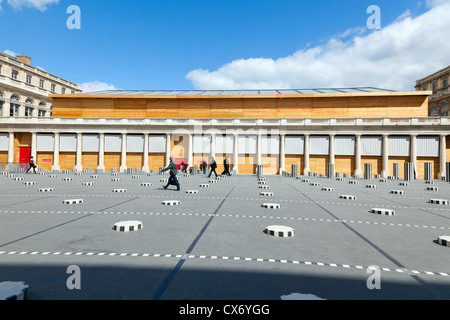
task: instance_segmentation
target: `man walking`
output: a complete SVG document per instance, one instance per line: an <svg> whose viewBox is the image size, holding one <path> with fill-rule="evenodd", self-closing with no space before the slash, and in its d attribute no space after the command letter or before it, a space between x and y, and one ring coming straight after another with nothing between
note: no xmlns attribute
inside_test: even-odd
<svg viewBox="0 0 450 320"><path fill-rule="evenodd" d="M212 172L214 172L216 177L218 176L216 172L217 165L213 157L211 158L210 167L211 171L210 172L208 178L211 176Z"/></svg>
<svg viewBox="0 0 450 320"><path fill-rule="evenodd" d="M224 160L224 170L222 174L225 175L231 176L231 174L229 170L229 159L227 156Z"/></svg>
<svg viewBox="0 0 450 320"><path fill-rule="evenodd" d="M37 166L34 162L33 156L30 157L29 166L26 172L27 174L28 172L32 167L33 169L33 171L36 175L36 171L35 169Z"/></svg>
<svg viewBox="0 0 450 320"><path fill-rule="evenodd" d="M161 170L161 172L165 172L165 171L169 170L170 178L169 176L168 182L166 186L163 186L164 189L168 189L167 188L170 184L178 186L177 187L177 191L180 191L180 185L176 175L177 175L177 165L175 161L173 156L170 156L170 161L169 165L165 168Z"/></svg>

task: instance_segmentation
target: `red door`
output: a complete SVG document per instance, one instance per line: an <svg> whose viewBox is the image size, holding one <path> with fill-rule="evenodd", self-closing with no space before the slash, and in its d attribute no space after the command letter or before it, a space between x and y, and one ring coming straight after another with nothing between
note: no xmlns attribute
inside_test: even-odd
<svg viewBox="0 0 450 320"><path fill-rule="evenodd" d="M31 152L31 148L29 147L20 147L19 160L19 162L23 162L28 163L30 160Z"/></svg>

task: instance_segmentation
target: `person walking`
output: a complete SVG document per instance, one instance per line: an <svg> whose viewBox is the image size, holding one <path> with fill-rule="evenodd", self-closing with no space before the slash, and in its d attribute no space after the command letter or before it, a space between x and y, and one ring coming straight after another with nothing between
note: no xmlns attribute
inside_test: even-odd
<svg viewBox="0 0 450 320"><path fill-rule="evenodd" d="M171 184L177 186L177 191L180 191L180 185L176 175L177 175L177 165L175 161L173 156L170 156L170 161L169 165L165 168L160 171L163 172L170 170L169 171L170 177L169 177L167 185L163 186L164 189L168 189L166 188Z"/></svg>
<svg viewBox="0 0 450 320"><path fill-rule="evenodd" d="M216 172L217 165L213 157L211 159L210 168L211 170L209 174L208 179L211 175L213 171L214 172L216 177L218 176Z"/></svg>
<svg viewBox="0 0 450 320"><path fill-rule="evenodd" d="M203 174L206 174L207 166L207 165L206 161L204 161L202 162L203 168Z"/></svg>
<svg viewBox="0 0 450 320"><path fill-rule="evenodd" d="M229 170L229 159L227 156L224 160L224 170L222 174L225 175L231 176L231 174Z"/></svg>
<svg viewBox="0 0 450 320"><path fill-rule="evenodd" d="M36 171L35 169L37 166L34 161L33 156L30 157L29 166L26 172L27 174L28 172L32 167L33 169L33 171L36 175Z"/></svg>

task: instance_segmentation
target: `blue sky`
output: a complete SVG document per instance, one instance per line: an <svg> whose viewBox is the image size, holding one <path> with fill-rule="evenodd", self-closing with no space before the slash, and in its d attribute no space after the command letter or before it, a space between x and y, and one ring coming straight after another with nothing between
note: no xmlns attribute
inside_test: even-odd
<svg viewBox="0 0 450 320"><path fill-rule="evenodd" d="M349 0L345 1L263 0L166 0L130 1L0 0L0 50L31 56L33 66L39 66L51 73L73 82L83 84L96 81L121 89L204 89L221 87L222 89L260 87L334 87L366 86L393 87L390 83L383 84L383 75L377 73L371 80L370 72L379 69L375 63L384 63L379 55L365 58L368 70L359 70L369 76L350 76L354 71L344 63L346 56L339 57L340 52L355 52L357 38L367 39L377 33L384 38L378 41L385 46L385 37L393 37L383 29L390 30L405 19L416 21L415 29L422 23L419 19L438 5L445 7L449 1L431 0ZM417 77L437 71L432 69L449 65L445 58L402 76L410 78L411 90ZM366 22L370 15L365 12L373 3L381 8L381 30L367 30ZM81 10L81 30L69 30L65 24L70 15L66 11L70 5L77 5ZM328 55L341 58L334 63L343 66L330 77L324 76L311 79L310 73L325 74L330 60L323 59ZM294 64L283 68L299 70L295 75L278 67L287 61ZM317 51L309 64L304 58ZM391 52L390 58L401 56L403 52ZM385 77L396 71L386 67ZM269 74L267 63L275 67ZM293 56L303 58L293 62ZM365 69L363 64L354 68ZM317 63L317 69L311 69Z"/></svg>

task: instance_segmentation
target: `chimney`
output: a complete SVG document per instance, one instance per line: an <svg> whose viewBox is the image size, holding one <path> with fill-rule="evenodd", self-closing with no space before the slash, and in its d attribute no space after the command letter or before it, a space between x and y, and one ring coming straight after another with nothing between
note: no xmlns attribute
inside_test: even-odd
<svg viewBox="0 0 450 320"><path fill-rule="evenodd" d="M24 63L24 64L31 65L31 58L25 55L17 55L16 58L18 60Z"/></svg>

